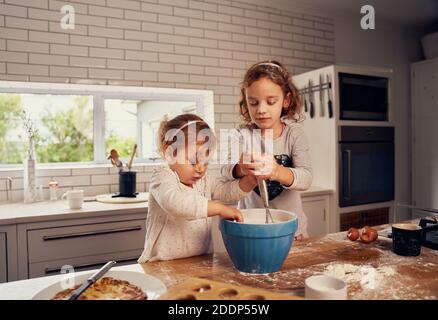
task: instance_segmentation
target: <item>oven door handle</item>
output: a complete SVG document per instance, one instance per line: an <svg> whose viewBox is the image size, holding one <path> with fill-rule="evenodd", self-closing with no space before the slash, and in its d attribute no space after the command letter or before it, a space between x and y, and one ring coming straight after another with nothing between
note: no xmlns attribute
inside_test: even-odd
<svg viewBox="0 0 438 320"><path fill-rule="evenodd" d="M344 151L347 155L347 177L348 189L347 187L348 193L348 197L345 193L344 195L344 199L347 200L351 200L351 150L348 149Z"/></svg>

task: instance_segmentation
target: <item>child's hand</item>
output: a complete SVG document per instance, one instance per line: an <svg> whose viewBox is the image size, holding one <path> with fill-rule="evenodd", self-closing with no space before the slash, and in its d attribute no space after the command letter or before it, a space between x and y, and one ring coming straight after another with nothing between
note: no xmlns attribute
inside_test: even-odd
<svg viewBox="0 0 438 320"><path fill-rule="evenodd" d="M209 200L208 203L207 214L210 218L210 216L218 215L222 218L227 220L231 220L239 222L243 222L243 217L241 213L238 209L225 205L222 203L217 201Z"/></svg>
<svg viewBox="0 0 438 320"><path fill-rule="evenodd" d="M295 236L295 240L298 241L303 241L307 239L307 237L306 237L302 234L298 234L300 235Z"/></svg>
<svg viewBox="0 0 438 320"><path fill-rule="evenodd" d="M249 175L259 175L263 170L263 172L268 171L266 158L266 156L258 156L250 154L242 154L240 158L239 164L239 168L242 175L242 176Z"/></svg>
<svg viewBox="0 0 438 320"><path fill-rule="evenodd" d="M224 205L224 209L223 210L220 214L220 217L224 219L229 220L240 222L243 222L243 217L241 213L238 209Z"/></svg>
<svg viewBox="0 0 438 320"><path fill-rule="evenodd" d="M267 180L265 179L275 180L277 176L279 166L272 155L268 154L265 154L257 156L255 155L243 154L240 159L239 166L240 172L244 175L251 175L255 176L259 179Z"/></svg>

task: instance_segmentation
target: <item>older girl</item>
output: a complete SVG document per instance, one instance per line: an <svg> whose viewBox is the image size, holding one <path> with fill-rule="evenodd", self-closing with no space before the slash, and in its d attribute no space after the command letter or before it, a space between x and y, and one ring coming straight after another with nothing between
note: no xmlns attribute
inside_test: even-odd
<svg viewBox="0 0 438 320"><path fill-rule="evenodd" d="M264 61L251 66L247 71L242 82L240 106L240 114L243 119L243 128L250 131L260 129L262 136L270 135L273 139L273 154L263 157L257 157L253 153L251 162L245 161L243 156L238 164L224 165L221 169L222 175L229 180L238 179L246 175L251 175L261 179L267 179L270 207L295 212L298 217L298 229L295 236L300 240L307 237L307 218L303 210L299 190L305 190L310 187L313 178L310 160L308 143L300 122L305 119L301 112L301 106L298 92L287 69L280 63L276 61ZM257 208L264 207L257 187L250 194L239 202L239 208Z"/></svg>

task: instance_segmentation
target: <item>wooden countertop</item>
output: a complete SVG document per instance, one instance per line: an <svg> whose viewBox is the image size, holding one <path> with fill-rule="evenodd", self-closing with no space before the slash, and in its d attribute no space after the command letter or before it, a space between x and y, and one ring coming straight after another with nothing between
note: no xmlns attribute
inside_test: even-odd
<svg viewBox="0 0 438 320"><path fill-rule="evenodd" d="M153 262L141 265L144 271L160 279L169 287L179 283L189 277L197 277L235 284L240 284L265 289L276 292L290 293L296 295L304 295L304 281L307 277L320 273L335 274L348 282L348 299L438 299L438 251L423 247L420 257L401 257L391 251L392 243L390 239L382 237L372 244L364 244L360 242L352 242L345 237L345 232L341 232L300 242L295 241L291 251L281 269L277 273L259 275L242 273L234 269L231 261L226 253L220 253L170 261Z"/></svg>
<svg viewBox="0 0 438 320"><path fill-rule="evenodd" d="M142 271L160 279L168 288L180 283L190 277L196 277L214 280L232 284L237 284L297 295L304 295L304 281L307 277L324 272L346 271L340 277L346 280L348 287L348 299L438 299L438 250L434 250L423 247L421 255L417 257L402 257L395 254L391 251L392 243L390 239L382 237L372 244L365 244L358 242L352 242L346 239L345 232L341 232L317 238L312 238L303 242L294 242L292 249L281 269L275 273L259 275L242 273L234 269L227 253L219 253L169 261L162 261L117 267L118 270ZM52 276L0 284L0 299L31 299L34 294L46 286L60 280L61 275Z"/></svg>

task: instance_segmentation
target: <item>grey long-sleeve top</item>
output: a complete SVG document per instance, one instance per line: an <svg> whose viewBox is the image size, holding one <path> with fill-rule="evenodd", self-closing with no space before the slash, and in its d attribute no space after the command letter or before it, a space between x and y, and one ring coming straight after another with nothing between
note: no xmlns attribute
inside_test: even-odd
<svg viewBox="0 0 438 320"><path fill-rule="evenodd" d="M294 175L294 180L291 186L283 186L283 191L276 197L270 201L270 208L290 211L296 213L298 217L298 229L295 236L301 235L307 236L307 218L302 207L301 197L298 191L304 190L308 189L311 185L313 177L310 158L308 141L300 123L298 123L286 120L282 120L285 125L281 136L273 140L273 151L274 155L278 155L287 154L291 159L293 164L290 169ZM263 208L263 203L259 195L253 190L248 196L239 201L238 208L244 209L255 208ZM221 175L230 181L234 179L232 174L235 164L228 164L221 167Z"/></svg>

